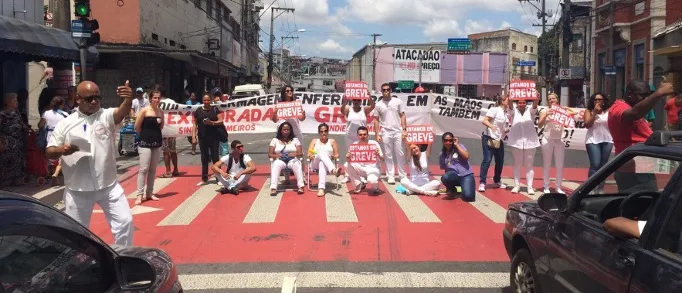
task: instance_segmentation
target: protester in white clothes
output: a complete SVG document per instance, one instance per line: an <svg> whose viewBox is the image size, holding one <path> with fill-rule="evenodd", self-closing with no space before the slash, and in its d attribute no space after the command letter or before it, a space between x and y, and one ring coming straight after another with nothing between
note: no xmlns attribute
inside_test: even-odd
<svg viewBox="0 0 682 293"><path fill-rule="evenodd" d="M428 144L425 151L422 152L419 145L408 143L405 139L406 150L409 155L410 177L405 177L401 179L400 184L412 193L430 196L434 196L438 195L438 190L440 186L440 180L430 179L430 172L428 166L428 159L431 153L432 145Z"/></svg>
<svg viewBox="0 0 682 293"><path fill-rule="evenodd" d="M587 154L590 162L588 173L589 178L608 162L613 146L613 139L608 127L609 110L611 103L607 96L602 93L595 93L588 99L587 106L584 115L584 124L587 129L585 140Z"/></svg>
<svg viewBox="0 0 682 293"><path fill-rule="evenodd" d="M535 120L537 113L537 103L533 104L532 108L527 108L528 100L518 100L516 107L512 100L508 98L508 105L511 110L511 127L508 134L507 145L512 147L512 154L514 158L513 168L515 185L512 190L512 193L518 193L520 190L521 167L525 167L527 183L527 191L530 195L534 194L533 183L534 177L533 164L536 148L540 146L535 126Z"/></svg>
<svg viewBox="0 0 682 293"><path fill-rule="evenodd" d="M239 190L245 189L247 187L252 174L256 171L256 166L250 156L244 153L244 145L238 140L233 140L231 143L232 152L222 157L219 161L212 165L212 169L215 174L220 174L217 178L222 185L221 194L230 193L235 195L239 195ZM227 172L222 170L222 165L227 165Z"/></svg>
<svg viewBox="0 0 682 293"><path fill-rule="evenodd" d="M113 233L115 243L119 245L132 246L134 229L131 210L125 194L117 179L115 138L117 127L129 113L132 105L132 91L127 80L124 86L117 87L117 94L124 100L118 108L102 109L100 104L102 98L98 86L92 81L83 81L77 86L78 111L58 123L48 143L46 154L48 158L54 159L61 158L65 184L64 197L65 213L88 228L95 202L101 207Z"/></svg>
<svg viewBox="0 0 682 293"><path fill-rule="evenodd" d="M367 106L362 106L362 99L355 99L351 100L352 107L348 107L348 99L344 97L342 100L341 113L346 117L347 123L345 141L347 147L354 142L360 140L357 136L357 129L362 126L367 127L367 118L375 108L375 101L371 98L367 98ZM346 172L344 180L347 182L348 178L348 174Z"/></svg>
<svg viewBox="0 0 682 293"><path fill-rule="evenodd" d="M326 123L322 123L318 127L319 138L316 138L311 141L308 151L308 157L311 161L311 168L319 170L318 173L318 196L325 196L326 180L327 173L333 174L338 177L343 168L336 168L335 163L332 161L339 158L339 151L337 142L333 138L329 138L329 128Z"/></svg>
<svg viewBox="0 0 682 293"><path fill-rule="evenodd" d="M540 115L538 127L542 129L542 134L540 140L543 157L543 173L544 193L550 193L550 175L552 155L554 155L556 173L555 176L555 192L564 194L565 192L561 189L563 178L563 170L565 151L565 144L563 140L563 132L564 128L563 124L554 121L549 119L554 113L552 106L559 107L567 111L570 117L578 113L568 108L560 106L558 94L550 93L547 97L548 107L540 111Z"/></svg>
<svg viewBox="0 0 682 293"><path fill-rule="evenodd" d="M132 106L130 114L130 117L136 117L137 113L138 113L144 108L150 105L150 103L149 99L144 97L144 91L142 87L138 87L136 90L136 97L132 102Z"/></svg>
<svg viewBox="0 0 682 293"><path fill-rule="evenodd" d="M273 112L272 121L276 123L281 122L279 123L286 121L291 125L293 134L303 144L303 137L300 125L300 121L304 121L306 117L305 110L303 110L302 114L297 118L288 118L281 121L278 119L277 114L276 107ZM287 85L282 87L280 95L280 99L279 102L290 102L295 101L294 93L293 91L293 87Z"/></svg>
<svg viewBox="0 0 682 293"><path fill-rule="evenodd" d="M273 138L269 146L269 157L274 160L271 165L271 181L270 185L271 191L271 196L277 196L277 191L278 179L283 169L287 167L291 169L296 177L298 190L297 193L303 195L304 191L303 187L305 186L303 178L302 164L299 158L303 155L301 143L293 134L291 123L284 121L278 128L277 133L275 138Z"/></svg>
<svg viewBox="0 0 682 293"><path fill-rule="evenodd" d="M504 164L504 137L508 132L509 115L507 114L508 100L508 96L497 96L495 106L489 109L482 121L482 125L486 126L486 131L482 136L482 141L483 159L480 170L480 179L478 191L484 192L486 188L486 180L489 167L493 158L495 159L495 166L493 180L493 187L498 188L506 188L505 184L501 182L501 176Z"/></svg>
<svg viewBox="0 0 682 293"><path fill-rule="evenodd" d="M55 96L50 103L50 108L53 110L48 110L44 112L41 119L38 124L38 128L45 128L44 134L45 136L40 138L41 142L40 146L47 146L47 143L58 122L64 119L70 115L64 111L65 102L64 98L59 96ZM58 161L52 176L53 184L59 183L56 181L61 171L61 165Z"/></svg>
<svg viewBox="0 0 682 293"><path fill-rule="evenodd" d="M376 118L374 122L377 142L381 144L386 155L385 165L386 165L387 184L395 184L395 165L397 162L398 173L400 178L404 178L406 174L404 167L405 162L404 149L402 143L403 139L407 136L406 127L407 127L405 109L400 99L396 98L392 98L391 89L389 83L385 83L381 85L382 99L377 102L373 113Z"/></svg>
<svg viewBox="0 0 682 293"><path fill-rule="evenodd" d="M375 195L379 193L379 187L378 182L380 174L378 161L374 163L351 162L347 161L344 165L347 171L351 183L353 187L353 193L358 194L361 190L365 189L368 183L370 186L371 193ZM353 145L360 144L370 144L376 146L376 152L378 160L384 160L384 155L378 142L372 140L368 140L369 133L367 128L363 126L358 128L357 133L359 140L353 143ZM349 151L346 155L347 160L350 160L352 154ZM363 177L367 183L362 182Z"/></svg>

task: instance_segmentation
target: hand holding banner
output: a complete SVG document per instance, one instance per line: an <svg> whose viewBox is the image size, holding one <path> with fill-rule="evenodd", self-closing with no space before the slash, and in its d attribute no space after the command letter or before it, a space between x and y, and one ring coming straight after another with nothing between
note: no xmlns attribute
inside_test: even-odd
<svg viewBox="0 0 682 293"><path fill-rule="evenodd" d="M277 118L280 119L288 119L292 118L296 119L302 115L303 115L303 109L301 101L293 101L291 102L280 102L276 104Z"/></svg>
<svg viewBox="0 0 682 293"><path fill-rule="evenodd" d="M356 99L368 99L369 97L368 90L368 86L366 82L362 81L345 81L345 98L353 100Z"/></svg>
<svg viewBox="0 0 682 293"><path fill-rule="evenodd" d="M536 85L534 81L528 80L518 80L514 81L511 81L509 87L509 94L511 100L538 100L538 93L536 89Z"/></svg>
<svg viewBox="0 0 682 293"><path fill-rule="evenodd" d="M348 152L350 156L348 158L349 162L360 163L377 163L378 159L378 150L377 145L373 144L367 144L369 143L362 144L356 143L350 145Z"/></svg>
<svg viewBox="0 0 682 293"><path fill-rule="evenodd" d="M407 127L407 135L406 139L408 143L421 144L433 144L435 134L434 133L433 126L429 125L412 125Z"/></svg>

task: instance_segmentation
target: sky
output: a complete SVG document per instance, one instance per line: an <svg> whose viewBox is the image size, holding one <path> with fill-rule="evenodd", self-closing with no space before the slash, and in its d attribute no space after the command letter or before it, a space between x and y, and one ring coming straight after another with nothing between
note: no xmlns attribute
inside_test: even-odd
<svg viewBox="0 0 682 293"><path fill-rule="evenodd" d="M282 36L298 37L298 39L284 39L284 46L294 54L309 57L318 57L350 59L354 53L373 41L371 34L383 34L377 38L377 43L387 42L388 44L411 43L446 42L448 38L461 38L473 33L496 30L511 27L527 33L540 35L542 29L531 25L541 23L537 18L538 10L528 3L515 0L262 0L265 7L295 8L294 13L286 12L276 17L274 28L275 42L273 48L279 49ZM265 53L269 51L271 8L261 12L261 47ZM548 17L548 25L554 24L560 16L559 0L546 0L546 9L552 17ZM541 3L536 0L531 0L536 7L540 8ZM306 32L296 32L303 28Z"/></svg>

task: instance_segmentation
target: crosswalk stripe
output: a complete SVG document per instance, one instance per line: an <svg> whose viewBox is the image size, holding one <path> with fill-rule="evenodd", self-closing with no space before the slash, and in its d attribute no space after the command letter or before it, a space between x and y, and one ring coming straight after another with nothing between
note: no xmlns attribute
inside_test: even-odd
<svg viewBox="0 0 682 293"><path fill-rule="evenodd" d="M325 199L327 222L358 222L358 218L352 202L352 199L347 188L347 185L340 181L339 180L340 187L338 190L334 190L327 188L327 194L325 195ZM327 187L330 186L330 180L327 176Z"/></svg>
<svg viewBox="0 0 682 293"><path fill-rule="evenodd" d="M276 196L270 196L270 179L266 179L266 180L259 192L249 211L243 221L243 223L274 223L282 198L282 191Z"/></svg>
<svg viewBox="0 0 682 293"><path fill-rule="evenodd" d="M209 183L209 184L201 186L198 190L191 195L160 222L156 226L160 226L189 225L201 212L218 194L217 185Z"/></svg>
<svg viewBox="0 0 682 293"><path fill-rule="evenodd" d="M156 194L164 188L171 184L175 181L176 178L156 178L154 182L154 184L153 193ZM138 194L137 190L134 191L127 195L127 198L132 199L136 198Z"/></svg>
<svg viewBox="0 0 682 293"><path fill-rule="evenodd" d="M576 190L581 184L579 183L568 181L564 181L563 183L562 181L562 186L568 189L572 190Z"/></svg>
<svg viewBox="0 0 682 293"><path fill-rule="evenodd" d="M532 195L527 194L527 189L521 189L519 193L525 196L534 200L538 199L542 193L537 190L534 191L536 192ZM503 178L500 180L510 188L513 188L515 185L514 179L510 178ZM522 185L520 186L524 186L526 185Z"/></svg>
<svg viewBox="0 0 682 293"><path fill-rule="evenodd" d="M480 192L476 192L476 200L469 203L473 206L479 211L485 215L491 220L495 223L505 223L506 215L506 209L488 198Z"/></svg>
<svg viewBox="0 0 682 293"><path fill-rule="evenodd" d="M278 289L282 287L282 281L286 278L295 278L295 287L300 288L503 288L509 286L509 273L495 272L431 272L427 273L407 272L385 272L378 274L372 273L332 272L280 272L276 273L239 273L217 274L190 274L180 275L179 279L185 290L217 289Z"/></svg>
<svg viewBox="0 0 682 293"><path fill-rule="evenodd" d="M384 184L384 185L401 209L412 223L441 223L441 221L435 213L417 196L408 196L397 192L394 185L390 185Z"/></svg>

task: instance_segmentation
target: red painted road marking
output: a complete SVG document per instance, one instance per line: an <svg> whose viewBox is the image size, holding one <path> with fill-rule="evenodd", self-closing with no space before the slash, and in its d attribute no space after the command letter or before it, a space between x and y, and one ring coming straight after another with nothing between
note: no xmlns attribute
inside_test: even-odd
<svg viewBox="0 0 682 293"><path fill-rule="evenodd" d="M177 263L265 262L342 261L508 261L502 242L501 232L504 224L496 224L472 205L458 200L447 201L440 197L418 197L443 223L411 223L401 208L386 190L395 186L381 184L382 194L372 197L364 193L350 196L359 222L341 223L331 223L327 221L325 199L317 197L313 191L300 196L293 191L284 192L274 223L242 223L260 190L243 191L239 196L218 194L188 225L160 227L156 226L200 187L195 186L200 179L200 166L183 167L185 174L158 192L160 202L148 201L142 205L162 209L158 211L135 215L134 220L136 228L135 245L158 247L168 252ZM507 190L489 189L483 194L506 209L508 203L529 199L523 195L513 194ZM101 213L93 214L91 229L108 243L112 242L111 232ZM268 175L262 171L251 178L251 187L262 188ZM135 180L129 180L123 183L126 195L135 190ZM565 170L567 178L577 177L578 172L586 174L585 170ZM502 176L510 176L511 169L506 169ZM436 169L431 167L433 174L443 174ZM130 199L131 207L135 199Z"/></svg>

